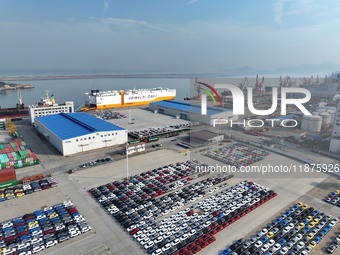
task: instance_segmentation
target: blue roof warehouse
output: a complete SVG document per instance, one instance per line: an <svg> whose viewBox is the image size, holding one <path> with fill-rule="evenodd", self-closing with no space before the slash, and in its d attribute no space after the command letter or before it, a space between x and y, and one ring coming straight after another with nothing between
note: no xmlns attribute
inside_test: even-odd
<svg viewBox="0 0 340 255"><path fill-rule="evenodd" d="M77 153L115 145L123 144L127 142L127 130L95 117L86 113L61 113L58 114L41 117L36 118L34 126L54 147L56 147L61 154L65 156Z"/></svg>
<svg viewBox="0 0 340 255"><path fill-rule="evenodd" d="M149 104L149 109L156 113L160 113L169 115L184 119L193 121L197 121L206 124L211 124L212 119L228 119L232 118L233 120L237 120L238 116L233 116L232 111L228 109L207 106L207 114L202 116L201 111L201 104L195 104L187 102L184 102L176 100L163 100L165 101L154 102Z"/></svg>

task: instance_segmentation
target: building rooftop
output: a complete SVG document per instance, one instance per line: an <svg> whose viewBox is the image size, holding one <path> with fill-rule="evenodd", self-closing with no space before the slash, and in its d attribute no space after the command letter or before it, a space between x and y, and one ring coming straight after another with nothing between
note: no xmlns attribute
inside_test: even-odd
<svg viewBox="0 0 340 255"><path fill-rule="evenodd" d="M199 113L201 113L201 106L200 104L196 104L174 100L162 100L164 101L160 101L151 103L152 104L157 105L160 107L165 107L172 108L176 109L181 110L184 112ZM217 114L228 111L232 111L230 109L220 108L207 106L207 115L209 115L209 116Z"/></svg>
<svg viewBox="0 0 340 255"><path fill-rule="evenodd" d="M65 140L76 137L104 131L123 130L125 129L100 119L86 113L61 113L58 114L41 117L36 118L36 119L61 139Z"/></svg>

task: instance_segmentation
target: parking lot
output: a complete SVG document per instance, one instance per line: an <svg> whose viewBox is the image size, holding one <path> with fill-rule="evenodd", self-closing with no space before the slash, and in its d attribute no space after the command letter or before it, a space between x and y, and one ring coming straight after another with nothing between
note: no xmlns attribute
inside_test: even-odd
<svg viewBox="0 0 340 255"><path fill-rule="evenodd" d="M117 125L130 131L133 131L147 129L151 127L166 127L182 123L188 123L189 121L181 119L176 119L175 117L162 114L156 114L146 108L131 108L130 110L131 114L132 124L129 123L129 110L124 108L120 109L116 109L116 112L127 116L127 118L107 120L109 122L113 124Z"/></svg>
<svg viewBox="0 0 340 255"><path fill-rule="evenodd" d="M144 249L116 222L112 218L89 194L88 190L126 177L126 159L78 171L70 175L63 173L56 173L55 178L58 183L58 187L0 203L1 214L1 219L5 220L31 212L40 208L45 205L52 205L67 200L72 200L92 228L91 232L76 237L72 240L57 245L39 253L42 254L90 254L94 253L99 254L142 254ZM216 240L197 254L217 254L226 248L235 241L257 231L270 219L289 205L300 200L316 208L321 208L325 212L335 216L340 214L340 208L326 203L321 200L337 187L340 182L336 179L323 174L315 178L291 178L263 177L258 174L250 176L243 174L233 174L236 176L224 182L229 184L222 189L227 189L247 179L255 182L264 187L275 191L278 195L257 208L214 235ZM131 176L167 165L185 161L195 158L208 164L217 164L216 160L203 156L199 153L192 152L186 155L167 150L159 150L151 153L134 156L129 158L129 171ZM160 221L206 199L220 192L221 188L205 195L195 201L190 202L168 214L159 216ZM293 160L275 154L271 154L264 159L254 164L283 162L288 163L299 163ZM332 231L320 243L311 254L319 254L334 235ZM195 184L219 173L213 175L207 174L190 181L184 188L191 184ZM207 191L224 183L211 186Z"/></svg>

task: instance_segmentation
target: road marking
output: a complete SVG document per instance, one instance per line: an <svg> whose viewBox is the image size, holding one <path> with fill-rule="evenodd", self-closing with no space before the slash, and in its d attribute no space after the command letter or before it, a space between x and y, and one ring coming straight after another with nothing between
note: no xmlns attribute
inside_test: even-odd
<svg viewBox="0 0 340 255"><path fill-rule="evenodd" d="M93 236L94 235L96 234L93 232L89 232L92 234L90 235L89 235L83 238L76 241L71 240L74 242L68 243L70 244L64 246L57 250L52 252L47 253L49 254L54 254L60 251L61 250L62 250L75 244L83 241L86 239L87 239ZM58 254L60 254L59 252Z"/></svg>

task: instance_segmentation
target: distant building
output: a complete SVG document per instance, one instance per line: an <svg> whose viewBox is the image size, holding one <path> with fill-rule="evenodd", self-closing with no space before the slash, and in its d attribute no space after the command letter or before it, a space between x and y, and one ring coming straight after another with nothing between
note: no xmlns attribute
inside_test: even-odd
<svg viewBox="0 0 340 255"><path fill-rule="evenodd" d="M33 124L36 117L41 117L55 114L64 113L73 113L74 111L74 105L72 101L67 101L63 104L56 104L55 101L54 96L49 97L48 92L50 91L45 91L46 98L41 98L37 105L28 106L29 119L31 124Z"/></svg>
<svg viewBox="0 0 340 255"><path fill-rule="evenodd" d="M222 134L218 134L214 132L207 130L198 130L200 131L191 132L189 133L190 139L190 141L208 143L208 142L212 143L214 142L223 141L224 137L224 135Z"/></svg>
<svg viewBox="0 0 340 255"><path fill-rule="evenodd" d="M185 119L186 120L195 121L210 125L213 119L228 119L232 118L233 120L237 120L238 116L233 116L232 111L228 109L207 106L207 114L202 116L201 111L201 105L192 103L185 102L174 100L163 100L165 101L154 102L149 104L149 110L150 110L156 113L160 113L173 116L177 118Z"/></svg>
<svg viewBox="0 0 340 255"><path fill-rule="evenodd" d="M127 130L95 117L86 113L61 113L42 117L37 117L35 120L35 127L62 155L66 156L81 152L107 147L115 145L124 144L127 142L128 136Z"/></svg>
<svg viewBox="0 0 340 255"><path fill-rule="evenodd" d="M333 124L332 137L331 139L329 151L335 153L339 153L340 155L340 99L338 99L337 102L337 106L335 114L334 122Z"/></svg>

